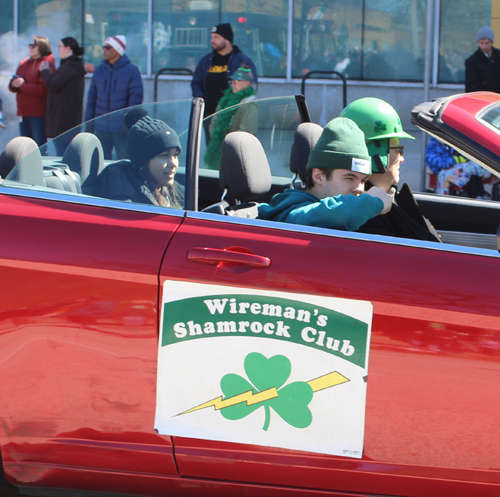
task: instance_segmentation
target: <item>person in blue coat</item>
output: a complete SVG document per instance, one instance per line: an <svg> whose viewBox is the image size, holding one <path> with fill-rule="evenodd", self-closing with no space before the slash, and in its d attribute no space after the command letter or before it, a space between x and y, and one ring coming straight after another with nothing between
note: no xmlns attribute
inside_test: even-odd
<svg viewBox="0 0 500 497"><path fill-rule="evenodd" d="M103 63L95 69L89 89L85 117L85 121L89 121L105 114L129 107L140 105L143 101L144 92L142 79L138 68L132 63L125 53L126 47L126 36L119 35L107 38L103 46ZM115 147L118 160L127 158L126 145L127 141L127 130L124 124L124 116L121 112L106 119L101 119L95 123L95 134L100 140L103 147L105 159L112 159L112 152Z"/></svg>
<svg viewBox="0 0 500 497"><path fill-rule="evenodd" d="M307 166L306 190L288 189L274 196L269 204L260 204L258 211L259 219L350 231L356 230L370 219L379 214L385 214L391 209L392 199L384 190L375 186L365 193L364 186L371 173L371 159L366 146L363 133L353 121L347 118L341 117L334 119L327 124L310 154Z"/></svg>
<svg viewBox="0 0 500 497"><path fill-rule="evenodd" d="M229 22L213 26L211 36L211 44L213 51L201 58L197 66L191 84L193 98L200 97L204 99L205 103L204 118L216 113L217 106L223 95L224 90L229 89L229 75L234 74L237 69L245 65L252 70L253 82L256 90L258 83L257 70L253 61L238 48L233 42L233 31ZM204 124L207 146L209 142L209 120L205 120Z"/></svg>

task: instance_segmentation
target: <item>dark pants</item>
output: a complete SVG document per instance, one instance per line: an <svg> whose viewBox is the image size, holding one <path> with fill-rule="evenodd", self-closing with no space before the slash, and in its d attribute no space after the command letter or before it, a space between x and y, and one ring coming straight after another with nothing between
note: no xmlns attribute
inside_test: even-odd
<svg viewBox="0 0 500 497"><path fill-rule="evenodd" d="M127 145L127 133L122 131L116 133L108 131L96 130L95 134L99 139L101 143L103 150L105 160L113 160L112 153L114 147L116 150L116 159L127 159L128 155L126 151Z"/></svg>
<svg viewBox="0 0 500 497"><path fill-rule="evenodd" d="M44 125L45 117L27 117L23 116L19 124L20 135L32 138L37 144L40 147L46 143L45 128L45 123Z"/></svg>

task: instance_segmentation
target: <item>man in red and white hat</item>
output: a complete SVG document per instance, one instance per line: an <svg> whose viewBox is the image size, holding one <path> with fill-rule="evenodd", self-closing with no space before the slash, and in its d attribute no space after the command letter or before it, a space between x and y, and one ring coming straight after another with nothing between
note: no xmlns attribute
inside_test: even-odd
<svg viewBox="0 0 500 497"><path fill-rule="evenodd" d="M142 104L143 98L143 82L138 68L133 64L125 53L127 44L125 35L115 35L107 38L103 45L103 63L96 68L90 85L85 116L85 121L89 121L105 114L129 107ZM116 150L117 159L127 159L126 146L127 131L124 125L124 113L118 113L109 119L97 121L95 125L95 134L102 143L105 159L112 159L113 146Z"/></svg>

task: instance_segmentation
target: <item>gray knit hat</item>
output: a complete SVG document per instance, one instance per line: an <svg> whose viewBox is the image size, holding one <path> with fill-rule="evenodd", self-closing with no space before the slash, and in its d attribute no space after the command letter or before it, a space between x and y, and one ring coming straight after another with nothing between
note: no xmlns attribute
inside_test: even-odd
<svg viewBox="0 0 500 497"><path fill-rule="evenodd" d="M482 39L488 39L492 41L490 42L494 42L494 33L491 27L487 26L482 26L479 30L477 34L477 41L481 40Z"/></svg>
<svg viewBox="0 0 500 497"><path fill-rule="evenodd" d="M140 119L131 127L128 135L127 150L128 155L134 166L140 167L146 164L153 158L165 151L172 148L178 148L180 153L182 150L180 141L176 132L163 121L146 116Z"/></svg>
<svg viewBox="0 0 500 497"><path fill-rule="evenodd" d="M311 169L315 168L324 169L344 169L371 175L371 158L366 147L364 134L359 128L350 118L338 117L329 122L324 128L322 133L316 144L310 154L306 169Z"/></svg>

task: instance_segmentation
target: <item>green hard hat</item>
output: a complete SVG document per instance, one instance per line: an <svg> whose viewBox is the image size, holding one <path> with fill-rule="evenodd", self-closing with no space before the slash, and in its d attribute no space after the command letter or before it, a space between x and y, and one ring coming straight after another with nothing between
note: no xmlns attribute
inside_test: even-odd
<svg viewBox="0 0 500 497"><path fill-rule="evenodd" d="M340 116L349 118L354 121L363 132L367 143L368 152L372 158L372 172L377 173L382 172L380 168L380 162L384 169L387 167L389 142L390 138L402 138L415 139L403 130L400 118L395 109L388 103L378 98L370 97L366 97L354 101L350 104L341 112Z"/></svg>
<svg viewBox="0 0 500 497"><path fill-rule="evenodd" d="M366 97L357 100L348 105L339 116L349 118L355 122L364 133L367 140L391 138L394 137L415 139L403 130L400 118L395 109L388 103L378 98L370 97Z"/></svg>

